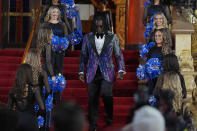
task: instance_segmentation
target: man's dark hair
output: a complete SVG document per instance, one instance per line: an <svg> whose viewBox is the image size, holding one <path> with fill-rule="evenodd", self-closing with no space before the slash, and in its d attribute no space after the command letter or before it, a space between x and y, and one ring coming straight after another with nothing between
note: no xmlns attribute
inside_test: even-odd
<svg viewBox="0 0 197 131"><path fill-rule="evenodd" d="M82 131L84 127L85 123L85 116L83 111L80 107L79 105L72 101L64 101L55 108L54 113L54 125L55 131Z"/></svg>
<svg viewBox="0 0 197 131"><path fill-rule="evenodd" d="M103 31L106 35L108 31L106 20L104 15L106 15L102 12L96 12L94 16L94 18L92 24L92 28L91 29L94 34L96 34L97 30L97 26L96 26L98 21L100 21L101 19L103 27Z"/></svg>

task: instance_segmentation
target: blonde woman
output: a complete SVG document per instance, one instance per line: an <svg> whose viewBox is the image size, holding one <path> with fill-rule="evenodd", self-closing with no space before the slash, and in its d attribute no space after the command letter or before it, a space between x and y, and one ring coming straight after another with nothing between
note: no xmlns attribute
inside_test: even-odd
<svg viewBox="0 0 197 131"><path fill-rule="evenodd" d="M46 21L42 26L49 27L52 31L54 33L52 34L61 38L66 37L67 39L68 34L68 30L65 24L66 23L64 23L60 21L60 17L61 17L59 8L58 8L55 6L51 6L49 9L45 18L45 22ZM54 65L53 70L54 68L54 73L55 75L62 74L63 76L63 67L65 51L55 51L53 52L54 54Z"/></svg>
<svg viewBox="0 0 197 131"><path fill-rule="evenodd" d="M168 25L167 20L163 13L159 12L161 13L156 13L154 16L154 23L153 21L154 27L152 32L150 32L147 42L148 43L152 42L154 39L155 31L156 29L160 29L164 31L166 34L167 40L169 45L172 46L172 42L171 33L168 28Z"/></svg>
<svg viewBox="0 0 197 131"><path fill-rule="evenodd" d="M61 14L61 16L60 21L64 22L66 25L70 33L71 31L71 27L72 23L67 19L66 11L66 7L62 4L61 4L60 0L48 0L48 4L45 6L43 8L41 16L40 21L41 24L45 22L45 16L46 16L48 11L51 6L55 6L56 7L60 10Z"/></svg>
<svg viewBox="0 0 197 131"><path fill-rule="evenodd" d="M56 6L51 6L49 9L45 18L45 23L43 23L42 27L47 27L51 29L54 36L58 36L59 38L68 37L68 29L65 24L65 23L60 21L61 16L59 8ZM65 51L61 50L53 50L53 48L50 41L50 44L48 44L47 50L44 50L45 53L43 55L47 57L47 56L51 56L51 61L45 61L47 65L51 64L50 67L50 76L52 76L52 80L53 79L55 75L59 75L59 74L63 75L63 67L64 61ZM60 91L54 93L54 103L57 104L59 103L61 98L61 94ZM51 53L46 56L46 53L50 53L49 52ZM47 69L49 69L48 66ZM46 70L46 65L45 68ZM50 35L49 33L48 35ZM47 58L46 60L48 60Z"/></svg>

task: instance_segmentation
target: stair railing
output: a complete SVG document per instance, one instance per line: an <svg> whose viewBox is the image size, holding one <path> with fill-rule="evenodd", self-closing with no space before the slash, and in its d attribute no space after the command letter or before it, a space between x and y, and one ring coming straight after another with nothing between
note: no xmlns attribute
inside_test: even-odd
<svg viewBox="0 0 197 131"><path fill-rule="evenodd" d="M31 46L32 41L35 31L39 18L39 17L41 13L42 5L38 8L38 11L37 11L35 19L32 27L31 32L29 36L25 50L23 56L22 60L22 64L26 62L26 59L29 49Z"/></svg>

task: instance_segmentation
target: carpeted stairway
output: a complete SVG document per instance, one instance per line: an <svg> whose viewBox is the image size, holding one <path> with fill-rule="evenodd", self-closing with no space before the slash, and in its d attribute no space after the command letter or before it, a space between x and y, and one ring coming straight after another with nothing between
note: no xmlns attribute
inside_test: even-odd
<svg viewBox="0 0 197 131"><path fill-rule="evenodd" d="M126 124L129 119L129 116L130 108L134 101L132 97L137 88L137 80L135 72L138 65L138 56L139 56L137 51L136 51L127 50L123 52L124 54L124 58L126 66L126 69L127 73L124 80L117 80L115 84L114 85L114 122L112 126L107 128L105 127L105 123L106 115L105 113L103 104L101 99L100 98L99 117L99 129L97 130L107 130L118 129ZM71 99L77 101L85 111L87 115L88 97L87 92L86 85L78 80L78 71L79 57L80 51L73 51L68 53L67 52L67 57L65 57L64 64L64 76L66 77L67 81L67 86L63 92L63 100ZM14 80L15 73L17 68L21 62L23 53L23 50L0 50L0 101L7 103L7 101L8 93L13 84Z"/></svg>

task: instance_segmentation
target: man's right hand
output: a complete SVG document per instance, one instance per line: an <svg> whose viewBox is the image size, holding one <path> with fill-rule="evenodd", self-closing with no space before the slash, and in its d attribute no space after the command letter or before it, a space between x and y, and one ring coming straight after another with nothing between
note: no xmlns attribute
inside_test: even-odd
<svg viewBox="0 0 197 131"><path fill-rule="evenodd" d="M85 82L84 78L84 74L79 74L79 80L83 82Z"/></svg>

